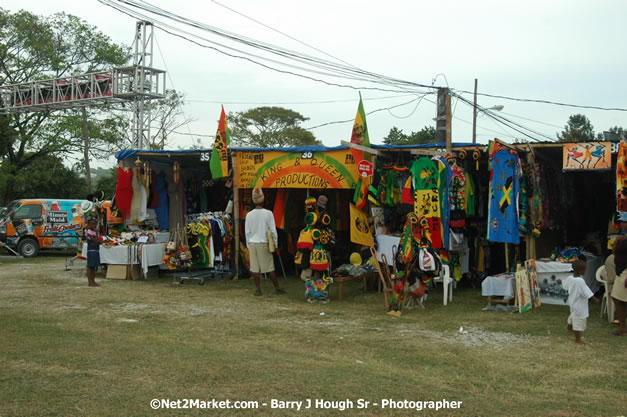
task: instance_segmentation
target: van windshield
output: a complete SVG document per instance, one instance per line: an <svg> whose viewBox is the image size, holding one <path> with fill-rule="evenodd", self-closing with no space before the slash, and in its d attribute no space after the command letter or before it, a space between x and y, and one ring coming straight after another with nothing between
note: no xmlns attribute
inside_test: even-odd
<svg viewBox="0 0 627 417"><path fill-rule="evenodd" d="M0 213L2 216L6 215L7 217L12 215L21 205L22 204L18 201L12 201L7 207L4 212Z"/></svg>

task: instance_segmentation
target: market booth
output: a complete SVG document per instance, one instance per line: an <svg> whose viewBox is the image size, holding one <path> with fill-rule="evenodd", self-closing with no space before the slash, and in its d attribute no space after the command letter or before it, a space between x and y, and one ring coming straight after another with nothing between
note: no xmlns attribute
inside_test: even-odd
<svg viewBox="0 0 627 417"><path fill-rule="evenodd" d="M148 275L150 267L160 266L165 269L176 270L206 270L216 274L229 273L232 269L232 216L227 211L232 195L232 182L229 177L212 179L209 166L211 150L125 150L117 153L118 167L116 191L113 207L118 213L118 221L108 221L101 232L104 236L100 249L101 261L106 264L126 266L126 271L119 268L108 268L108 277L124 278L131 276ZM135 271L132 265L141 265L140 271Z"/></svg>
<svg viewBox="0 0 627 417"><path fill-rule="evenodd" d="M328 199L326 207L331 219L330 228L335 231L336 244L331 256L338 260L348 258L350 248L349 229L349 204L352 200L358 177L357 167L348 148L344 147L305 146L299 147L275 149L259 148L232 148L232 156L235 188L234 199L236 209L235 216L235 244L236 258L245 260L240 266L245 268L246 251L243 224L246 214L254 207L251 196L253 187L261 187L266 197L264 206L273 211L277 228L279 232L279 243L278 260L281 266L291 272L294 271L294 257L297 251L297 244L300 232L304 226L305 205L307 198L317 198L323 194Z"/></svg>

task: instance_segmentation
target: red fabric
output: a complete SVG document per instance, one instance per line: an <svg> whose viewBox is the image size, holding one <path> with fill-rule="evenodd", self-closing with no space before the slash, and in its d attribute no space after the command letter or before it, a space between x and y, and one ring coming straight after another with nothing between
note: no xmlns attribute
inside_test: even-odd
<svg viewBox="0 0 627 417"><path fill-rule="evenodd" d="M131 203L133 195L132 181L133 171L131 170L125 170L119 167L118 168L117 182L115 195L116 197L116 204L120 212L124 217L128 217L130 215L131 207Z"/></svg>
<svg viewBox="0 0 627 417"><path fill-rule="evenodd" d="M150 192L152 197L150 206L148 207L154 209L158 207L159 201L159 193L156 188L155 186L155 182L151 180L150 188Z"/></svg>

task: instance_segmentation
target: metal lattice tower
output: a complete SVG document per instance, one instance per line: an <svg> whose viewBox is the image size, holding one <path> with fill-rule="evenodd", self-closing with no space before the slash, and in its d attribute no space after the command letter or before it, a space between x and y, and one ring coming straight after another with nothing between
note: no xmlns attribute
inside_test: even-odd
<svg viewBox="0 0 627 417"><path fill-rule="evenodd" d="M134 147L140 149L150 144L150 100L165 98L165 71L153 68L153 26L150 22L138 21L136 25L133 62L132 66L116 68L110 70L87 73L52 79L32 81L13 85L0 86L0 114L9 114L39 111L51 111L101 105L107 103L133 103L133 121L132 130Z"/></svg>

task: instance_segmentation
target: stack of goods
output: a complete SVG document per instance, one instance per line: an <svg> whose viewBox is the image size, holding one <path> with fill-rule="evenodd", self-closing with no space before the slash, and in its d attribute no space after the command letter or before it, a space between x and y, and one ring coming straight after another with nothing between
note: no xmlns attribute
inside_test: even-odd
<svg viewBox="0 0 627 417"><path fill-rule="evenodd" d="M185 269L189 269L192 265L192 256L187 239L185 230L175 229L170 232L170 237L165 249L165 252L162 263L166 265L170 270Z"/></svg>

